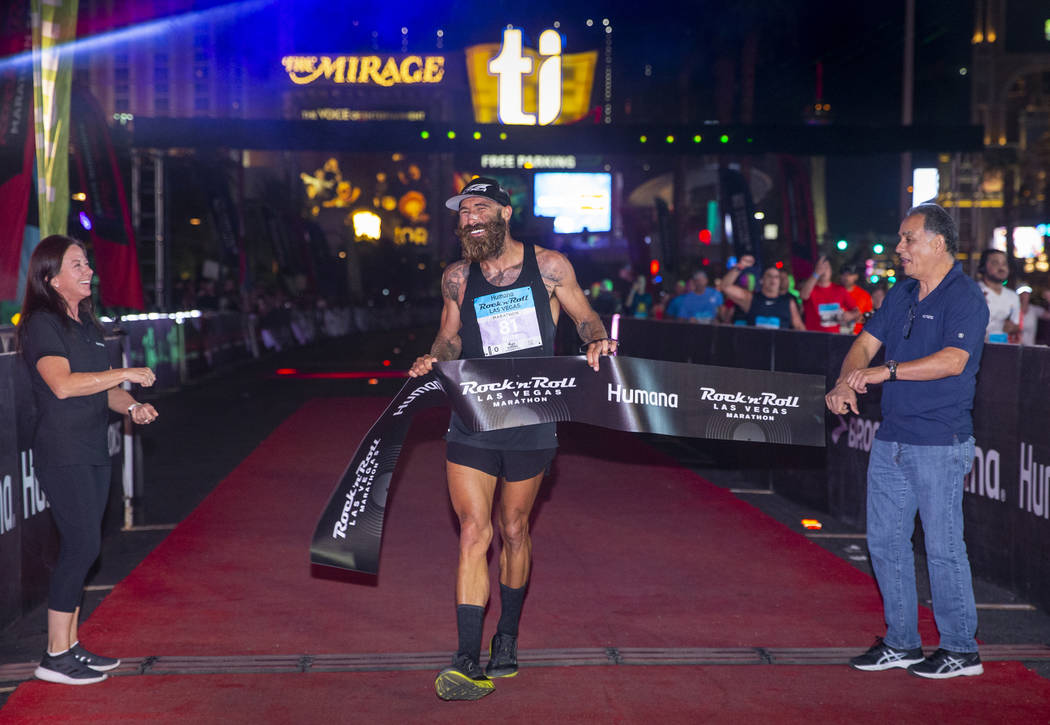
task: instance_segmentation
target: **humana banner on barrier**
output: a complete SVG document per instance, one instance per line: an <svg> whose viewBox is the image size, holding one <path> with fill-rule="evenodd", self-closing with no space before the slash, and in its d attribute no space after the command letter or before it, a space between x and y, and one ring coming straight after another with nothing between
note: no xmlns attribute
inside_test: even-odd
<svg viewBox="0 0 1050 725"><path fill-rule="evenodd" d="M580 422L617 430L703 438L814 446L825 446L824 376L697 365L623 357L602 357L599 372L592 371L583 356L563 357L458 360L436 364L431 374L407 382L361 442L318 521L311 548L312 563L376 574L390 480L414 414L438 405L450 405L472 429L489 430L560 421Z"/></svg>

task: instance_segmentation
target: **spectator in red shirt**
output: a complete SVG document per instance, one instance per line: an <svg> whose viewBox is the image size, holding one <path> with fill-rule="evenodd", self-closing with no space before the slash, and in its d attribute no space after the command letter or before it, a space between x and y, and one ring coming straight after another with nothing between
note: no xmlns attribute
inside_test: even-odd
<svg viewBox="0 0 1050 725"><path fill-rule="evenodd" d="M871 295L858 284L859 274L857 267L851 264L844 264L840 269L839 273L841 286L846 289L856 305L860 316L852 329L853 334L859 334L863 327L867 313L872 312L874 308Z"/></svg>
<svg viewBox="0 0 1050 725"><path fill-rule="evenodd" d="M817 262L813 275L802 284L799 291L803 301L804 322L807 330L839 333L842 324L855 322L860 315L856 304L845 288L832 282L832 269L827 259L822 256Z"/></svg>

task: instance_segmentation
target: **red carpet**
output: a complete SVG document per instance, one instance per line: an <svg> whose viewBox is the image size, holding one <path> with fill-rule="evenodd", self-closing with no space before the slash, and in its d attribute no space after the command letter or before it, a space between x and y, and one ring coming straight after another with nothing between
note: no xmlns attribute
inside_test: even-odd
<svg viewBox="0 0 1050 725"><path fill-rule="evenodd" d="M450 652L455 646L453 583L457 539L443 481L443 411L428 412L417 421L395 476L379 578L355 577L308 565L307 550L315 519L354 448L386 403L378 399L323 400L308 403L277 430L107 598L81 630L86 645L124 657L218 656ZM519 639L522 650L590 648L780 647L864 649L883 628L880 603L872 579L631 437L583 426L561 426L562 451L541 497L533 524L535 566ZM690 722L915 721L1045 721L1050 710L1050 683L1014 663L987 663L985 677L945 682L921 681L902 672L857 673L844 666L793 665L530 667L515 679L497 682L497 693L478 703L440 703L432 692L433 671L117 676L97 687L65 688L33 681L20 686L0 713L0 722L261 722L442 721L509 713L514 721ZM927 647L937 646L931 615L923 610L922 628ZM494 629L498 605L487 616L486 639Z"/></svg>
<svg viewBox="0 0 1050 725"><path fill-rule="evenodd" d="M903 672L861 673L845 667L678 667L538 668L497 683L497 692L478 702L444 703L433 695L432 672L316 673L305 675L224 675L165 677L118 677L94 687L58 689L41 684L23 685L0 714L0 722L49 724L94 722L175 723L504 723L776 723L780 725L824 723L934 724L1047 723L1050 696L1034 682L1040 679L1015 664L991 665L981 678L936 682L920 680Z"/></svg>

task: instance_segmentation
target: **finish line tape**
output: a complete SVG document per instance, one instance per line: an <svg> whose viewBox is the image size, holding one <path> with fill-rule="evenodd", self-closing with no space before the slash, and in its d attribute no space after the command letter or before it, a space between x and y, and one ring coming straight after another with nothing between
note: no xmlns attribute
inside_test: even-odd
<svg viewBox="0 0 1050 725"><path fill-rule="evenodd" d="M363 439L320 516L311 544L311 562L376 575L390 480L413 417L423 409L450 405L467 425L476 430L491 430L562 421L584 423L621 431L715 439L813 446L825 446L824 376L686 364L626 357L602 357L599 371L591 370L583 356L567 357L471 359L437 363L429 375L408 380Z"/></svg>

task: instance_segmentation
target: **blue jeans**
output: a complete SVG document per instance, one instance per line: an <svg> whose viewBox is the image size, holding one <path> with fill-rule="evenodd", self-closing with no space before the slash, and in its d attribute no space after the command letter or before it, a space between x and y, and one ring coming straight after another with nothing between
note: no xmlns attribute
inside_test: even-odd
<svg viewBox="0 0 1050 725"><path fill-rule="evenodd" d="M962 501L964 476L971 468L974 456L973 437L944 446L930 446L873 440L868 469L867 518L867 541L875 575L883 598L887 630L884 640L891 647L911 649L922 646L917 623L918 611L912 538L915 516L918 510L924 531L934 616L940 636L940 647L957 652L976 652L977 619L970 567L963 537Z"/></svg>

